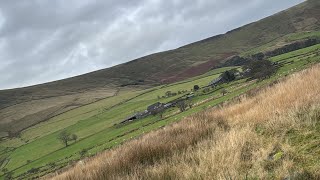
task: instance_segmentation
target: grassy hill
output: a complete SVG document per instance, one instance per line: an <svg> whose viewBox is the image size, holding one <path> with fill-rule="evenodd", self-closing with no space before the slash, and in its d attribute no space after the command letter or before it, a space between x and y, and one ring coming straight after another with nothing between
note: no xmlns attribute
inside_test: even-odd
<svg viewBox="0 0 320 180"><path fill-rule="evenodd" d="M274 15L231 31L221 35L216 36L170 51L154 54L112 67L72 78L30 87L0 91L0 136L7 136L9 131L14 134L19 132L40 122L46 121L52 117L93 102L115 95L125 87L137 90L166 83L176 82L203 74L209 71L220 62L233 55L242 54L248 55L258 52L269 50L288 43L312 37L319 37L320 13L318 9L320 8L320 2L316 0L308 0L306 2ZM31 106L35 107L27 111L24 110Z"/></svg>
<svg viewBox="0 0 320 180"><path fill-rule="evenodd" d="M284 54L272 58L269 60L283 64L274 76L262 81L239 79L230 83L221 85L215 89L211 89L207 92L201 91L197 92L192 100L193 107L186 111L182 112L176 107L171 108L164 112L163 117L157 116L149 116L143 119L126 124L118 124L127 117L138 111L144 110L150 105L156 102L167 102L189 93L195 84L203 87L209 84L209 82L216 78L223 72L229 69L240 68L238 67L229 67L213 70L203 75L173 84L159 86L145 90L129 91L120 91L117 96L110 97L106 99L68 111L22 131L19 137L7 139L0 142L1 165L1 169L5 169L17 178L22 178L42 176L46 174L59 169L75 162L82 158L81 151L85 152L85 157L89 157L108 149L112 149L129 140L134 139L149 132L182 119L190 115L221 104L251 90L263 87L280 78L308 67L313 64L319 62L320 44ZM66 148L57 138L59 133L64 130L75 134L79 137L77 141L72 141L70 145ZM184 92L171 97L163 97L167 91L175 92L182 91ZM225 95L220 94L222 89L226 89L228 93Z"/></svg>
<svg viewBox="0 0 320 180"><path fill-rule="evenodd" d="M139 138L143 135L194 114L217 106L221 107L224 103L237 99L244 94L254 94L260 89L273 84L291 74L302 70L320 62L320 44L275 56L267 59L279 65L277 72L269 78L259 81L245 78L241 78L204 91L193 92L195 96L189 101L193 106L182 112L176 106L165 111L162 116L151 116L125 124L118 124L129 116L145 109L150 105L157 102L166 103L191 93L195 84L204 87L227 70L242 68L237 66L218 68L213 68L228 57L236 54L247 57L260 52L267 52L293 42L313 38L320 38L319 23L319 2L315 0L309 0L297 6L262 20L221 35L204 40L170 51L147 56L121 65L76 77L45 84L24 88L0 91L0 137L5 136L0 141L0 179L10 176L23 179L39 177L68 166L86 157L94 156L105 150L122 148L122 144L130 140ZM231 118L225 121L215 121L211 127L201 123L195 126L199 129L183 129L179 128L170 130L171 135L182 139L171 139L165 134L161 134L168 144L175 141L185 143L169 150L155 145L163 150L155 160L163 160L162 155L168 153L177 153L190 145L194 145L203 138L217 125L228 129L233 120ZM67 131L78 136L77 141L70 141L70 146L66 147L56 138L62 131ZM150 163L148 157L141 160L139 154L130 154L135 158L131 163L138 161ZM182 136L184 132L188 134L188 130L191 130L189 136L194 138L184 141ZM176 96L164 97L167 91L175 92ZM124 155L137 152L130 149L125 151ZM114 177L123 176L122 172L116 171ZM138 177L150 177L137 171ZM260 124L253 124L256 128L260 131ZM222 89L227 90L226 96L221 93ZM318 163L309 165L315 168ZM157 153L156 148L149 151ZM309 129L305 129L300 133L305 133ZM12 134L8 139L8 130ZM302 138L299 134L293 138ZM71 173L65 177L74 177ZM97 169L102 166L98 162ZM142 142L138 139L132 142ZM298 147L302 143L298 141ZM257 177L269 177L260 175ZM90 167L85 168L90 171Z"/></svg>
<svg viewBox="0 0 320 180"><path fill-rule="evenodd" d="M209 109L200 113L190 116L175 124L148 134L138 139L129 142L119 147L101 154L85 162L80 163L67 171L52 178L57 180L68 179L172 179L311 179L320 179L320 150L319 143L320 135L319 131L320 125L320 83L319 79L320 73L320 64L309 69L284 79L275 85L262 90L253 97L243 96L238 101L220 108Z"/></svg>

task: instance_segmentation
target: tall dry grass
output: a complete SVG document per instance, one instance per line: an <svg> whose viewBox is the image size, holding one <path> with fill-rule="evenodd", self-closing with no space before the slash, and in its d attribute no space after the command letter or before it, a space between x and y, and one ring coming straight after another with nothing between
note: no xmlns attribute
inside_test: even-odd
<svg viewBox="0 0 320 180"><path fill-rule="evenodd" d="M78 165L68 171L54 177L53 179L248 179L252 178L267 179L278 179L303 177L308 179L319 178L320 163L315 163L312 167L308 167L308 171L299 163L304 161L304 157L296 153L296 147L290 145L286 138L289 131L293 129L302 130L311 129L319 124L320 114L320 66L317 65L309 69L293 75L286 80L264 90L254 97L244 98L238 103L222 108L209 110L189 117L178 123L148 134L141 138L127 143L116 149L106 152L83 164Z"/></svg>

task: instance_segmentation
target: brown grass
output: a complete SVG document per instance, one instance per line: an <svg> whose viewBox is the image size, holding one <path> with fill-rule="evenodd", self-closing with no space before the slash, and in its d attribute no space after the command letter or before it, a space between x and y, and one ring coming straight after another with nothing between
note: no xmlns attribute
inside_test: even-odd
<svg viewBox="0 0 320 180"><path fill-rule="evenodd" d="M131 141L120 147L106 152L59 175L58 174L52 179L189 179L282 179L286 178L295 179L320 179L320 157L319 136L314 135L319 132L320 106L320 66L316 65L312 68L291 76L286 80L264 90L254 97L245 97L238 103L223 108L209 110L189 117L178 123L148 134L139 139ZM310 137L305 135L310 135L314 138L291 142L290 138L301 137L292 131L301 133L305 137ZM312 148L302 150L298 149L313 143Z"/></svg>

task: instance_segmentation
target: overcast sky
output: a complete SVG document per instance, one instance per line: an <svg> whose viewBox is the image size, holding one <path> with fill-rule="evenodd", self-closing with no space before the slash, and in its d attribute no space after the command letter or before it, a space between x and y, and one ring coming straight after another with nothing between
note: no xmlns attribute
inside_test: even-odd
<svg viewBox="0 0 320 180"><path fill-rule="evenodd" d="M303 0L208 0L0 0L0 89L21 87L65 78L112 66L152 53L175 48L205 38L228 31L232 29L260 19L302 2Z"/></svg>

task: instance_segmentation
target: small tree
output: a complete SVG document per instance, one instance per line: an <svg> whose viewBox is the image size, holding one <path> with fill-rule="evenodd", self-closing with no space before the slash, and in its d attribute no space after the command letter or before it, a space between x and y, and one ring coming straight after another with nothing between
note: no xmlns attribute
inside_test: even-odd
<svg viewBox="0 0 320 180"><path fill-rule="evenodd" d="M71 138L70 137L70 133L64 130L60 132L58 136L58 138L65 146L66 148L68 146L68 142Z"/></svg>
<svg viewBox="0 0 320 180"><path fill-rule="evenodd" d="M164 94L168 97L172 96L172 92L170 91L168 91Z"/></svg>
<svg viewBox="0 0 320 180"><path fill-rule="evenodd" d="M87 149L82 149L79 153L79 154L81 157L81 158L85 157L88 151Z"/></svg>
<svg viewBox="0 0 320 180"><path fill-rule="evenodd" d="M221 93L224 97L225 95L226 94L229 92L225 89L222 89L221 92Z"/></svg>
<svg viewBox="0 0 320 180"><path fill-rule="evenodd" d="M7 172L4 177L5 180L9 180L13 179L13 172Z"/></svg>
<svg viewBox="0 0 320 180"><path fill-rule="evenodd" d="M2 171L4 174L8 172L8 169L7 168L3 168Z"/></svg>
<svg viewBox="0 0 320 180"><path fill-rule="evenodd" d="M179 108L181 112L184 112L188 106L186 102L187 101L181 101L177 103L177 107Z"/></svg>
<svg viewBox="0 0 320 180"><path fill-rule="evenodd" d="M230 82L234 80L235 80L236 76L235 78L234 72L230 71L226 71L221 75L224 81L225 82L229 83Z"/></svg>
<svg viewBox="0 0 320 180"><path fill-rule="evenodd" d="M196 91L197 91L201 88L197 85L194 85L194 86L193 90Z"/></svg>
<svg viewBox="0 0 320 180"><path fill-rule="evenodd" d="M159 117L161 121L163 118L164 111L160 111L162 112L159 112Z"/></svg>

